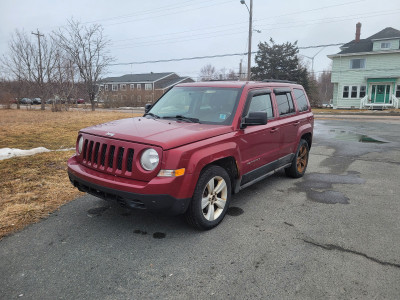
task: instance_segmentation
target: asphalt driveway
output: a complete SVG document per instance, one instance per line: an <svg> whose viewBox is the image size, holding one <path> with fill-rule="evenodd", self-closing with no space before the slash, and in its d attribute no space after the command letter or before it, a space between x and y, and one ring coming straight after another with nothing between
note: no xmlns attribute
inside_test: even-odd
<svg viewBox="0 0 400 300"><path fill-rule="evenodd" d="M277 299L398 299L400 294L400 178L400 118L369 118L353 117L317 119L314 141L306 177L296 180L290 179L280 172L244 190L234 197L229 213L222 224L210 231L200 232L189 228L181 217L167 217L140 211L129 211L91 196L87 196L74 200L46 219L0 241L0 299Z"/></svg>

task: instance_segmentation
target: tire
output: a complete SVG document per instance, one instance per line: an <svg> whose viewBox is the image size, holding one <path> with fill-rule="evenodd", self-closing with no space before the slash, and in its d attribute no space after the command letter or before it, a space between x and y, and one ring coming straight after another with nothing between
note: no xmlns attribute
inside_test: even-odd
<svg viewBox="0 0 400 300"><path fill-rule="evenodd" d="M303 139L301 139L298 146L296 153L292 161L291 167L285 168L285 172L287 176L294 178L298 178L302 177L305 173L308 164L309 152L309 147L307 141Z"/></svg>
<svg viewBox="0 0 400 300"><path fill-rule="evenodd" d="M186 221L192 226L201 230L208 230L217 226L223 219L229 206L231 198L231 183L230 178L226 170L220 166L212 165L205 168L202 172L199 178L190 204L185 214Z"/></svg>

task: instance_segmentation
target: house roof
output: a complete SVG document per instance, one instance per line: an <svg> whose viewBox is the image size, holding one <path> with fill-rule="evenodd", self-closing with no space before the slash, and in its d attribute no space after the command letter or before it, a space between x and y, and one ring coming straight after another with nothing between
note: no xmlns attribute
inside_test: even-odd
<svg viewBox="0 0 400 300"><path fill-rule="evenodd" d="M161 89L164 89L172 86L178 83L187 79L191 79L193 81L190 77L180 77L178 78L174 78L170 80L166 81L163 81L161 85L157 88Z"/></svg>
<svg viewBox="0 0 400 300"><path fill-rule="evenodd" d="M174 74L174 72L167 72L163 73L153 73L133 74L128 74L118 77L109 77L105 78L100 81L98 81L103 83L120 82L154 82L159 80L170 75Z"/></svg>
<svg viewBox="0 0 400 300"><path fill-rule="evenodd" d="M356 53L367 52L372 52L373 48L373 41L376 40L394 39L399 38L400 40L400 31L391 27L387 27L379 32L365 39L361 39L359 42L355 42L355 40L351 41L352 42L347 43L340 47L342 51L337 54L340 54Z"/></svg>
<svg viewBox="0 0 400 300"><path fill-rule="evenodd" d="M400 31L391 27L387 27L381 31L369 37L369 39L374 40L388 39L395 38L400 38Z"/></svg>

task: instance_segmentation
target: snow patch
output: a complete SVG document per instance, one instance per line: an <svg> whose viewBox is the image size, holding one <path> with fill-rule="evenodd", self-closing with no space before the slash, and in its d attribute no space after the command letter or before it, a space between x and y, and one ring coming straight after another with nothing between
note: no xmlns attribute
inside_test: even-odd
<svg viewBox="0 0 400 300"><path fill-rule="evenodd" d="M34 155L34 154L46 152L50 152L53 150L50 150L44 147L39 147L27 150L23 150L15 148L0 148L0 160L8 159L13 157L26 156ZM68 149L64 149L54 150L57 151L68 151L76 149L74 148L66 148Z"/></svg>

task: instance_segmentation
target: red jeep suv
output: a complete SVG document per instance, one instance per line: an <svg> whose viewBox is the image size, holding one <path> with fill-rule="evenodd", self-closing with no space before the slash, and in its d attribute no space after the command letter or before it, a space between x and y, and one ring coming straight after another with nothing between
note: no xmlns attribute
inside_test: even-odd
<svg viewBox="0 0 400 300"><path fill-rule="evenodd" d="M83 129L78 134L75 155L68 160L68 173L72 184L80 190L107 200L115 200L126 207L184 214L189 224L200 229L209 229L218 225L224 217L229 206L231 195L283 168L288 176L298 178L305 173L312 141L314 118L303 86L290 82L269 80L265 82L199 82L176 85L151 106L147 104L145 114L141 117L123 119Z"/></svg>

